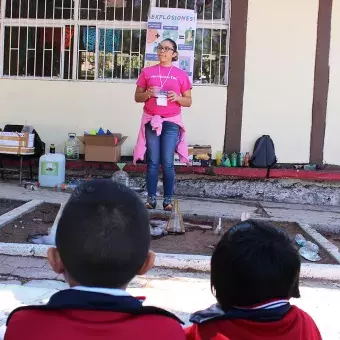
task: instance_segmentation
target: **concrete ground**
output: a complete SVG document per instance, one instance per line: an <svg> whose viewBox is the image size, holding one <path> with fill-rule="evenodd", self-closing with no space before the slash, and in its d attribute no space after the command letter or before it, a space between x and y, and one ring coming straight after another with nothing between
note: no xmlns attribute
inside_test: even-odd
<svg viewBox="0 0 340 340"><path fill-rule="evenodd" d="M137 277L131 284L129 290L134 295L143 295L147 297L146 304L153 304L170 310L187 322L191 312L204 308L215 302L210 292L209 275L205 273L195 273L164 269L154 269L144 277ZM21 305L43 303L56 291L67 287L62 278L51 271L45 259L20 257L0 256L0 340L5 328L4 323L9 312L14 308ZM180 206L183 214L193 214L223 216L234 218L239 218L243 212L249 212L252 217L276 220L295 221L309 224L318 229L329 230L340 233L340 208L328 206L313 206L233 200L180 199ZM340 327L338 323L338 307L340 303L340 282L302 280L301 285L301 299L292 301L310 314L315 320L321 331L324 339L331 340L340 340ZM65 203L69 197L67 193L41 189L37 191L30 191L16 185L0 182L0 198L28 200L35 199L53 203Z"/></svg>

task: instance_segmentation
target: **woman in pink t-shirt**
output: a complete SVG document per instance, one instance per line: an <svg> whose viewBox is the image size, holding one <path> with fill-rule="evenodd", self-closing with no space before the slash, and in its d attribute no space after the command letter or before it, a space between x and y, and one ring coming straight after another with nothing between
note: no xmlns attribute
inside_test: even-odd
<svg viewBox="0 0 340 340"><path fill-rule="evenodd" d="M173 205L172 200L175 179L174 164L174 154L178 141L180 129L179 125L173 122L177 116L181 115L181 107L190 107L192 102L191 93L191 84L188 76L186 72L172 65L172 62L178 60L177 44L172 39L165 39L158 47L158 54L159 64L149 67L143 69L137 82L135 97L136 102L140 103L144 103L144 114L152 118L156 116L162 117L162 133L158 136L151 122L145 125L146 150L147 166L147 184L148 198L146 204L147 209L156 209L156 195L158 179L159 167L161 164L163 168L163 177L164 197L163 208L166 210L172 210Z"/></svg>

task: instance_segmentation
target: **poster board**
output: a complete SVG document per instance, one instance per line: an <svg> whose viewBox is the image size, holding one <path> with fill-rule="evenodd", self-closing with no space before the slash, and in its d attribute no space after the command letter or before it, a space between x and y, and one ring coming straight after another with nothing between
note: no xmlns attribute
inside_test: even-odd
<svg viewBox="0 0 340 340"><path fill-rule="evenodd" d="M193 79L194 57L197 16L194 10L168 8L152 7L148 17L148 26L146 38L145 67L152 66L158 63L157 48L159 44L165 39L169 38L173 40L177 43L179 56L178 61L174 62L174 65L187 72L187 73L192 83Z"/></svg>

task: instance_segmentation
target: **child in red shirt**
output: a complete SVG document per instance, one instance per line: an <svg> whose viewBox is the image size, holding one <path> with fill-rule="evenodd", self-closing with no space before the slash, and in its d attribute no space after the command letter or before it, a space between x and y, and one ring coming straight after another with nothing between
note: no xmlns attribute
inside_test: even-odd
<svg viewBox="0 0 340 340"><path fill-rule="evenodd" d="M88 340L105 340L109 339L126 340L140 339L151 340L185 340L185 335L177 317L166 311L155 307L146 307L142 306L143 298L132 297L124 290L136 274L143 274L153 266L154 254L149 251L150 239L149 219L147 211L137 194L123 185L115 183L111 180L94 180L77 188L64 208L56 233L56 248L49 248L48 259L54 271L64 275L71 288L54 294L46 305L22 307L12 312L8 319L5 340Z"/></svg>
<svg viewBox="0 0 340 340"><path fill-rule="evenodd" d="M218 244L212 256L211 263L211 286L218 303L205 310L193 314L190 320L194 325L186 329L187 340L315 340L320 340L321 336L318 329L313 320L308 314L295 306L290 305L289 298L300 298L299 287L300 257L292 242L283 230L262 222L257 222L249 220L233 227L224 235Z"/></svg>

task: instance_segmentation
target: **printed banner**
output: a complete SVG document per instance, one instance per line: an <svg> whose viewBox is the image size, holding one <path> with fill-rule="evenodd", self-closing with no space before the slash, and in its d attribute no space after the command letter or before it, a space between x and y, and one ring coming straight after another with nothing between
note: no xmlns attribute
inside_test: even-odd
<svg viewBox="0 0 340 340"><path fill-rule="evenodd" d="M174 62L174 65L187 72L187 73L192 83L193 79L194 55L195 47L195 39L197 15L193 10L168 8L152 7L148 18L148 26L146 40L145 66L151 66L158 63L157 50L158 45L165 39L169 38L173 40L177 43L179 56L178 61Z"/></svg>

